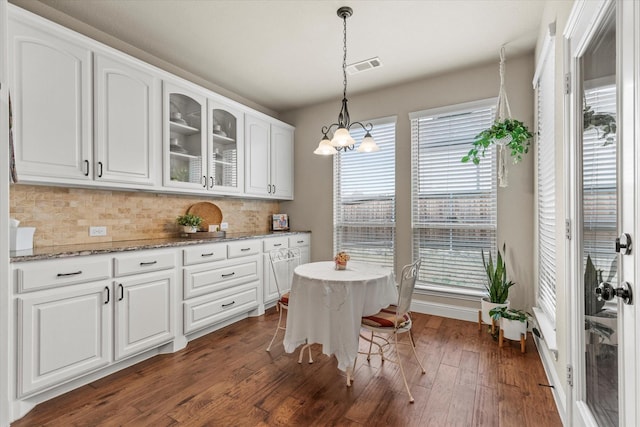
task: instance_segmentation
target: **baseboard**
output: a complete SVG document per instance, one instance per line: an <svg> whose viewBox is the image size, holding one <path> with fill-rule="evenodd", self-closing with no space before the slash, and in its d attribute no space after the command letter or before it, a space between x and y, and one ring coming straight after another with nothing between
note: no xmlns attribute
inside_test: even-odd
<svg viewBox="0 0 640 427"><path fill-rule="evenodd" d="M549 384L554 386L552 392L560 418L561 418L563 425L567 425L566 396L562 386L563 382L561 382L553 362L553 354L547 347L544 341L534 335L534 341L538 350L543 367L548 380Z"/></svg>
<svg viewBox="0 0 640 427"><path fill-rule="evenodd" d="M411 304L411 310L418 313L433 315L467 321L476 322L478 321L478 312L479 308L461 307L460 306L437 303L419 300L413 300Z"/></svg>

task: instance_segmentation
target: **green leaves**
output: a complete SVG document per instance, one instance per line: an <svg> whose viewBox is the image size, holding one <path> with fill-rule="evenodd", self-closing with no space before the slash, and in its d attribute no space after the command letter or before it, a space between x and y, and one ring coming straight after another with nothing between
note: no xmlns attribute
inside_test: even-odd
<svg viewBox="0 0 640 427"><path fill-rule="evenodd" d="M530 314L524 311L503 306L493 308L489 311L489 315L495 320L499 320L500 318L504 318L510 320L516 320L522 322L526 322L531 316Z"/></svg>
<svg viewBox="0 0 640 427"><path fill-rule="evenodd" d="M482 249L481 251L483 263L487 277L487 284L485 284L489 299L491 303L504 304L507 300L510 287L516 284L513 281L507 280L506 263L505 263L499 250L498 251L496 263L494 265L491 253L489 253L489 260L487 263ZM505 247L503 244L503 252L505 251Z"/></svg>
<svg viewBox="0 0 640 427"><path fill-rule="evenodd" d="M522 122L514 119L505 119L502 121L497 121L489 128L476 135L473 146L466 156L462 157L461 162L466 163L470 161L477 165L480 163L480 157L484 157L486 150L499 141L503 140L505 145L510 151L510 153L516 163L522 160L522 156L528 152L530 144L530 138L533 136Z"/></svg>

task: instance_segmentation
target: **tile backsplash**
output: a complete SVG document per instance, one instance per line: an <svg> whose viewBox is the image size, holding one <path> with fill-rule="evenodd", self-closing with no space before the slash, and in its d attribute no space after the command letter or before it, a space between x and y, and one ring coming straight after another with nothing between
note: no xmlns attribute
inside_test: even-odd
<svg viewBox="0 0 640 427"><path fill-rule="evenodd" d="M222 212L224 222L229 223L229 232L265 232L270 230L270 215L278 213L279 203L274 201L222 198L215 199L195 196L160 194L145 192L66 188L17 184L10 187L10 216L19 220L21 226L37 227L34 237L34 246L39 247L56 245L79 244L142 239L164 238L176 236L180 231L174 220L177 216L185 213L188 208L195 203L205 201L216 204ZM107 226L107 237L89 237L89 226Z"/></svg>

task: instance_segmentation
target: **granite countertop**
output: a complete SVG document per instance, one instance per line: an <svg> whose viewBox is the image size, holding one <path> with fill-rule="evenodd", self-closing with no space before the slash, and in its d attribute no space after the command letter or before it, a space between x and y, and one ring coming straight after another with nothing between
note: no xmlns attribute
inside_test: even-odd
<svg viewBox="0 0 640 427"><path fill-rule="evenodd" d="M15 251L10 251L10 262L18 262L62 258L86 255L101 254L161 248L177 247L209 243L225 242L258 238L309 233L309 231L284 231L282 232L246 233L227 233L226 237L220 238L207 238L199 239L183 237L141 240L119 241L101 243L37 247L29 250Z"/></svg>

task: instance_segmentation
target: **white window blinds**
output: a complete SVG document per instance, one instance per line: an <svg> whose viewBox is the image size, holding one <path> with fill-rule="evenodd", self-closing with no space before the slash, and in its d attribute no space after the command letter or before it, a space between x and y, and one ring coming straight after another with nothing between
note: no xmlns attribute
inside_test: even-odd
<svg viewBox="0 0 640 427"><path fill-rule="evenodd" d="M583 240L585 260L588 254L596 269L604 271L605 275L603 280L615 283L617 279L617 269L614 263L616 256L611 247L617 236L616 149L616 143L615 132L605 137L603 130L596 128L584 130L582 147L583 169ZM616 88L614 83L590 88L584 90L585 106L596 114L616 117ZM615 274L610 278L606 277L610 274Z"/></svg>
<svg viewBox="0 0 640 427"><path fill-rule="evenodd" d="M475 136L483 130L491 126L495 115L495 98L441 109L411 113L412 163L412 206L413 256L423 258L422 266L419 277L419 285L438 285L462 288L484 288L485 274L482 263L481 250L495 254L497 219L497 181L494 149L488 150L478 166L471 163L461 163L461 158L468 153Z"/></svg>
<svg viewBox="0 0 640 427"><path fill-rule="evenodd" d="M373 120L374 128L371 133L381 151L373 153L359 153L355 150L337 154L334 159L334 252L345 251L350 255L352 260L360 260L394 268L395 242L395 134L396 118ZM352 130L351 134L356 141L361 141L365 135L363 130Z"/></svg>
<svg viewBox="0 0 640 427"><path fill-rule="evenodd" d="M556 231L555 180L555 99L554 81L555 69L554 50L551 46L546 53L537 83L537 178L536 182L537 186L538 270L538 286L537 305L543 309L553 324L555 324L556 304L556 244L555 235Z"/></svg>

